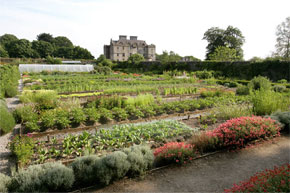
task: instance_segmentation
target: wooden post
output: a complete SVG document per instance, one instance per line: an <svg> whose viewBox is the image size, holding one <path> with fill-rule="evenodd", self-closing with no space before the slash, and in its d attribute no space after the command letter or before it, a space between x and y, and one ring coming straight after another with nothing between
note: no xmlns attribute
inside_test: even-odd
<svg viewBox="0 0 290 193"><path fill-rule="evenodd" d="M48 133L47 138L47 142L50 142L50 137Z"/></svg>

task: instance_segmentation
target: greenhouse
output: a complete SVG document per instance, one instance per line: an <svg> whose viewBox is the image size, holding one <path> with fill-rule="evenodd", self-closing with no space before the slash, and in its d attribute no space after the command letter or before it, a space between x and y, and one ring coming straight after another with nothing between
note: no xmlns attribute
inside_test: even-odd
<svg viewBox="0 0 290 193"><path fill-rule="evenodd" d="M34 72L51 71L55 71L74 72L89 72L93 70L95 70L94 69L93 65L89 64L85 65L58 65L40 64L21 64L20 63L19 68L20 73L27 72Z"/></svg>

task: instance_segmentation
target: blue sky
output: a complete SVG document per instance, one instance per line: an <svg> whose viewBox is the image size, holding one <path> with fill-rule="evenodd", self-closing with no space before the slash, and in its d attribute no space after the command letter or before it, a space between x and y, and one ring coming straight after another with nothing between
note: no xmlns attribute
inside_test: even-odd
<svg viewBox="0 0 290 193"><path fill-rule="evenodd" d="M31 41L35 39L37 35L43 32L49 33L55 36L67 36L74 44L87 48L96 57L103 53L103 45L108 44L111 38L118 39L118 35L136 35L140 39L145 40L149 44L154 43L157 49L157 53L162 53L162 50L173 51L182 55L192 55L201 59L205 57L205 49L207 42L202 39L204 32L211 27L216 27L225 28L229 25L239 28L247 40L243 47L246 60L254 56L265 57L269 56L275 49L275 33L277 25L284 21L290 14L290 0L0 0L0 35L7 33L15 34L19 38L29 39Z"/></svg>

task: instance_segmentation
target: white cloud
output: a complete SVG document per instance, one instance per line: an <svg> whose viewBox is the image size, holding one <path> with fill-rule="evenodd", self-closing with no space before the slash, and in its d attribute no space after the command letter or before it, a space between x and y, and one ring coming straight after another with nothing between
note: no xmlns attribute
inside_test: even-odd
<svg viewBox="0 0 290 193"><path fill-rule="evenodd" d="M11 33L16 35L20 38L35 39L38 34L44 32L50 33L56 36L67 36L75 44L89 49L96 57L103 53L103 45L109 43L110 38L117 39L119 35L137 35L138 37L156 45L158 54L165 50L172 50L182 55L193 55L199 58L204 58L207 42L202 40L203 34L207 29L214 26L224 28L231 25L240 29L247 40L243 47L246 59L256 56L264 57L270 54L274 50L275 40L275 30L277 25L284 21L289 15L290 0L284 0L178 0L37 0L17 0L13 1L7 0L0 0L0 35L6 33Z"/></svg>

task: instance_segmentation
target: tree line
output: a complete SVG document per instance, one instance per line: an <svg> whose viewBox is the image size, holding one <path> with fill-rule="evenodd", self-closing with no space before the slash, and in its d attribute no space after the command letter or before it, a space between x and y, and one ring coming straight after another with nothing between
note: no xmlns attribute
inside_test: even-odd
<svg viewBox="0 0 290 193"><path fill-rule="evenodd" d="M38 35L37 34L37 38L31 42L26 39L18 39L15 35L11 34L5 34L0 37L0 57L23 58L37 58L56 57L70 59L94 59L94 56L86 49L79 46L75 46L68 38L64 36L60 36L54 37L48 33L42 33Z"/></svg>

